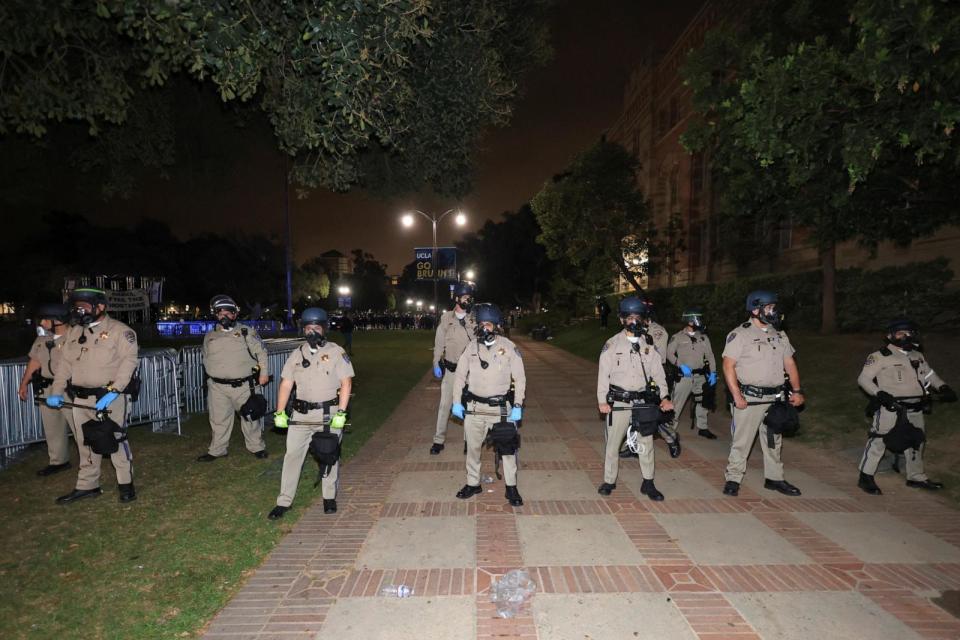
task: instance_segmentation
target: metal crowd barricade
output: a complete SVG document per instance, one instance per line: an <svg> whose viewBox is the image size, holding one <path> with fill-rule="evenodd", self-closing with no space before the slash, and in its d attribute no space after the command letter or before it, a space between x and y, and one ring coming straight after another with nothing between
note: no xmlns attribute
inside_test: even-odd
<svg viewBox="0 0 960 640"><path fill-rule="evenodd" d="M184 408L186 413L199 413L207 410L207 402L202 355L202 346L192 345L179 349L179 363L182 374ZM268 353L268 373L273 376L273 382L263 388L259 388L265 397L269 408L275 407L282 368L289 354L303 344L302 340L280 339L268 339L263 341Z"/></svg>
<svg viewBox="0 0 960 640"><path fill-rule="evenodd" d="M176 432L180 434L180 391L178 385L178 366L176 350L170 349L141 349L139 356L140 393L137 402L131 402L127 422L130 426L150 423L154 432L172 431L175 424ZM45 439L38 407L34 404L33 389L31 384L26 401L21 401L18 396L19 384L28 361L26 358L0 360L0 447L0 468L5 467L9 459L28 445Z"/></svg>

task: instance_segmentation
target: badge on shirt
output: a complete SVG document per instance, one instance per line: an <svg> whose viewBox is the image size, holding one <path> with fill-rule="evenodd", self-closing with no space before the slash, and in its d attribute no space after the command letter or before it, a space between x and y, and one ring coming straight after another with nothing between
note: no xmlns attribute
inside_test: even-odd
<svg viewBox="0 0 960 640"><path fill-rule="evenodd" d="M497 353L501 356L505 355L505 350L504 348L500 348Z"/></svg>
<svg viewBox="0 0 960 640"><path fill-rule="evenodd" d="M101 339L105 340L109 338L109 332L105 331L102 331L99 335L99 339Z"/></svg>
<svg viewBox="0 0 960 640"><path fill-rule="evenodd" d="M321 361L325 362L329 360L329 355L327 354L323 354L320 359L321 359Z"/></svg>

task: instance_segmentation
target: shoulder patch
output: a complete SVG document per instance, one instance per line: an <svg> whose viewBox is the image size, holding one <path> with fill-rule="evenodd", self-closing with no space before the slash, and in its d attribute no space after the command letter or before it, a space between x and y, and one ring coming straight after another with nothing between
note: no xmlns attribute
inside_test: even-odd
<svg viewBox="0 0 960 640"><path fill-rule="evenodd" d="M124 337L129 343L133 344L137 342L137 340L135 332L131 330L127 330L124 334Z"/></svg>
<svg viewBox="0 0 960 640"><path fill-rule="evenodd" d="M514 346L514 351L517 356L518 357L522 359L522 356L520 351L518 347Z"/></svg>
<svg viewBox="0 0 960 640"><path fill-rule="evenodd" d="M352 362L351 361L347 353L343 351L342 356L343 358L346 363L350 364Z"/></svg>
<svg viewBox="0 0 960 640"><path fill-rule="evenodd" d="M606 344L605 342L601 349L601 354L608 350L609 348L609 343L607 342Z"/></svg>
<svg viewBox="0 0 960 640"><path fill-rule="evenodd" d="M875 363L876 359L873 354L870 354L866 359L864 366L869 366Z"/></svg>
<svg viewBox="0 0 960 640"><path fill-rule="evenodd" d="M728 344L732 342L736 337L737 336L736 332L732 332L727 336L726 341L727 345Z"/></svg>

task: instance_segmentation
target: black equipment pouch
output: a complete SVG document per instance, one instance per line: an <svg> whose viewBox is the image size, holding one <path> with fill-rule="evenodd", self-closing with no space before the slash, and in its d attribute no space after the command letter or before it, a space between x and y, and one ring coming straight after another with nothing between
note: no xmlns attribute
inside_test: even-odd
<svg viewBox="0 0 960 640"><path fill-rule="evenodd" d="M924 443L926 438L924 431L913 425L909 420L907 416L907 411L900 408L897 412L897 419L893 428L888 432L882 436L875 434L871 434L871 437L881 437L887 449L892 452L898 454L910 449L917 450Z"/></svg>
<svg viewBox="0 0 960 640"><path fill-rule="evenodd" d="M658 424L661 420L661 411L657 404L634 402L631 408L631 428L636 431L642 436L652 436L657 432Z"/></svg>
<svg viewBox="0 0 960 640"><path fill-rule="evenodd" d="M267 402L265 398L262 394L252 393L241 406L239 412L240 416L244 419L252 422L256 422L265 416L267 412Z"/></svg>
<svg viewBox="0 0 960 640"><path fill-rule="evenodd" d="M39 393L53 384L54 378L47 378L42 375L40 369L36 369L31 376L31 384L33 387L35 393Z"/></svg>
<svg viewBox="0 0 960 640"><path fill-rule="evenodd" d="M767 428L767 439L769 448L775 448L775 435L780 435L783 437L791 437L796 433L799 427L799 415L795 407L784 401L776 401L771 404L764 418L764 423Z"/></svg>
<svg viewBox="0 0 960 640"><path fill-rule="evenodd" d="M335 464L339 461L341 453L340 437L336 434L330 432L329 427L325 427L324 431L314 433L311 439L308 451L314 457L317 462L319 471L317 480L314 485L315 487L320 483L321 479L327 475Z"/></svg>
<svg viewBox="0 0 960 640"><path fill-rule="evenodd" d="M141 387L141 379L138 372L135 372L128 383L124 388L121 393L129 395L132 402L136 402L138 400Z"/></svg>
<svg viewBox="0 0 960 640"><path fill-rule="evenodd" d="M501 421L493 425L488 434L488 440L495 449L499 456L511 455L515 455L520 446L520 436L518 428L513 422Z"/></svg>
<svg viewBox="0 0 960 640"><path fill-rule="evenodd" d="M440 364L441 368L446 370L452 373L455 373L457 368L457 364L453 362L449 361L445 359L441 359Z"/></svg>
<svg viewBox="0 0 960 640"><path fill-rule="evenodd" d="M125 435L119 439L115 438L115 433L124 433L116 422L108 418L101 420L92 419L86 422L81 427L84 439L84 445L88 447L96 454L103 456L111 455L119 450L119 442L127 439Z"/></svg>
<svg viewBox="0 0 960 640"><path fill-rule="evenodd" d="M716 411L716 384L704 384L702 387L700 405L709 411Z"/></svg>

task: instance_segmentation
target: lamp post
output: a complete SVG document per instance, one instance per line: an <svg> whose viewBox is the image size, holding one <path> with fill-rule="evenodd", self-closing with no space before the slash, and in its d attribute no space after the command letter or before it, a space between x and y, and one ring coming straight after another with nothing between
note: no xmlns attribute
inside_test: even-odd
<svg viewBox="0 0 960 640"><path fill-rule="evenodd" d="M452 213L457 213L454 219L457 226L463 226L466 222L466 216L458 209L449 209L438 216L414 209L409 213L403 214L401 221L404 227L411 227L414 223L415 219L413 215L415 213L422 216L431 222L432 226L432 240L431 268L433 276L433 304L437 305L437 283L438 279L437 268L437 255L438 251L437 240L437 224L448 215Z"/></svg>

